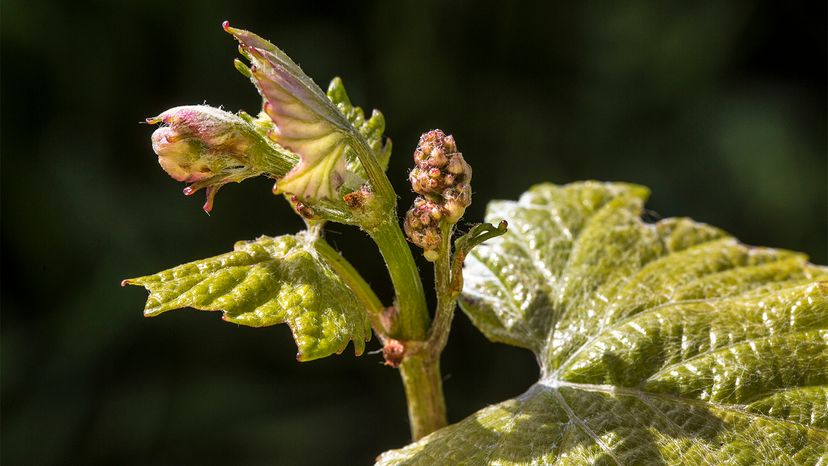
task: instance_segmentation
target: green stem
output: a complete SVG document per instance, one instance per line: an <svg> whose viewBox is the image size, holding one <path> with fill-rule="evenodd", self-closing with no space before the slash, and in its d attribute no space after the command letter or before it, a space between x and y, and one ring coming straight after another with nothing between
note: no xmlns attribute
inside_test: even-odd
<svg viewBox="0 0 828 466"><path fill-rule="evenodd" d="M413 439L417 440L447 424L446 411L440 371L440 355L445 346L453 314L456 295L451 295L451 270L451 236L454 226L446 223L442 228L443 242L438 259L435 263L435 287L438 301L435 319L430 328L427 341L421 346L421 350L406 357L400 368L407 395L410 424Z"/></svg>
<svg viewBox="0 0 828 466"><path fill-rule="evenodd" d="M395 218L393 221L384 221L368 232L379 248L388 269L396 294L396 322L390 332L389 336L402 341L421 341L425 339L429 323L429 318L422 284L418 270L410 249Z"/></svg>
<svg viewBox="0 0 828 466"><path fill-rule="evenodd" d="M417 440L434 431L447 425L446 411L439 365L439 360L434 360L421 355L406 356L400 368L407 399L409 419L412 439Z"/></svg>
<svg viewBox="0 0 828 466"><path fill-rule="evenodd" d="M401 230L396 213L397 197L387 177L368 147L361 138L355 137L357 156L365 169L378 202L379 208L383 210L382 220L366 229L378 247L388 269L396 294L396 318L388 336L404 342L418 343L425 340L428 334L430 321L421 279L410 248ZM405 390L412 438L416 440L442 427L447 424L445 405L438 359L427 357L423 354L413 354L405 357L399 368Z"/></svg>
<svg viewBox="0 0 828 466"><path fill-rule="evenodd" d="M370 233L379 248L388 268L396 293L396 321L390 336L403 342L420 343L425 340L428 332L429 320L422 283L410 249L398 224L394 221L382 223ZM421 353L406 355L399 369L405 390L412 438L416 440L446 425L447 421L439 364L439 358L435 359Z"/></svg>
<svg viewBox="0 0 828 466"><path fill-rule="evenodd" d="M318 238L313 243L315 250L346 284L367 310L373 322L378 319L384 309L383 305L370 286L353 266L337 251L332 247L322 238Z"/></svg>
<svg viewBox="0 0 828 466"><path fill-rule="evenodd" d="M442 224L441 229L443 241L438 259L434 262L435 278L435 287L437 298L437 306L434 321L431 327L425 349L426 353L430 359L439 361L440 355L445 347L454 313L458 293L453 290L453 279L451 267L452 252L451 247L451 239L454 228L454 224Z"/></svg>
<svg viewBox="0 0 828 466"><path fill-rule="evenodd" d="M358 133L353 133L351 138L357 157L365 170L374 192L378 199L383 201L379 204L388 209L396 223L396 210L397 196L388 178L373 153L364 140Z"/></svg>

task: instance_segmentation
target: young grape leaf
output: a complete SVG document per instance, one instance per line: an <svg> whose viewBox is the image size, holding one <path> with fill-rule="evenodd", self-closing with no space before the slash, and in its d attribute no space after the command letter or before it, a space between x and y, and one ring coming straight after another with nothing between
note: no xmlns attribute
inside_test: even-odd
<svg viewBox="0 0 828 466"><path fill-rule="evenodd" d="M478 246L466 259L461 307L487 338L533 350L541 368L541 379L521 396L486 408L407 447L385 453L378 460L384 464L827 464L828 452L828 268L810 265L803 254L742 245L719 229L683 218L646 223L639 217L648 192L644 187L622 184L589 182L560 186L546 184L533 187L516 202L500 201L489 204L486 222L509 221L509 233Z"/></svg>
<svg viewBox="0 0 828 466"><path fill-rule="evenodd" d="M381 139L385 123L382 115L377 111L366 121L360 108L351 105L340 79L335 79L326 95L301 69L290 57L273 44L248 31L234 28L225 23L225 29L239 41L242 54L250 61L250 68L237 61L237 66L257 87L264 100L264 111L276 125L271 137L279 144L300 156L300 162L276 184L276 191L295 195L302 200L338 199L340 188L357 189L365 180L365 172L352 152L355 144L364 144L384 167L390 154L390 145L382 146Z"/></svg>
<svg viewBox="0 0 828 466"><path fill-rule="evenodd" d="M337 77L330 82L327 92L327 96L348 121L363 137L383 170L387 169L392 147L390 139L383 137L385 129L385 119L382 113L377 109L373 110L370 118L366 119L363 109L352 104L341 79ZM348 170L358 174L363 178L367 178L364 169L355 157L348 161Z"/></svg>
<svg viewBox="0 0 828 466"><path fill-rule="evenodd" d="M124 284L144 286L150 293L144 310L145 316L155 316L171 310L187 307L209 311L222 311L224 321L259 328L286 322L290 327L298 348L297 360L304 361L316 359L342 352L352 339L357 356L364 351L364 342L371 338L369 315L348 287L316 252L315 241L321 241L304 234L273 237L263 236L254 241L236 243L233 252L185 264L148 276L125 280Z"/></svg>

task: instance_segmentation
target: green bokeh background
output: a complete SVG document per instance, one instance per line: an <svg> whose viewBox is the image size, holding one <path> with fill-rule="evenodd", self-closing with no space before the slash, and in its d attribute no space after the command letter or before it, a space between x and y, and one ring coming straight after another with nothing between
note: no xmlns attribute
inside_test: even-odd
<svg viewBox="0 0 828 466"><path fill-rule="evenodd" d="M2 0L2 302L2 459L4 464L366 464L379 452L408 442L404 401L396 372L380 365L380 355L343 355L300 365L287 326L253 329L222 323L217 314L180 311L149 320L140 315L146 293L138 288L120 289L119 280L228 251L235 240L294 232L302 225L264 179L223 188L211 217L199 210L203 199L182 197L181 187L159 169L149 143L151 128L137 123L171 106L202 102L255 112L260 102L255 90L232 66L236 45L219 27L224 18L271 39L296 59L323 87L332 76L342 76L355 104L383 110L396 148L388 171L406 207L413 198L404 180L419 133L437 126L453 134L474 170L475 202L465 219L478 221L489 198L513 198L534 182L592 179L634 181L652 187L649 218L684 215L723 227L748 243L806 251L816 263L827 263L826 126L826 10L825 2L728 1L664 2L445 2L180 2L110 1L57 2ZM450 418L455 422L487 404L520 394L538 375L530 353L485 341L462 314L456 319L443 366ZM380 257L361 232L331 225L329 235L389 303L392 295Z"/></svg>

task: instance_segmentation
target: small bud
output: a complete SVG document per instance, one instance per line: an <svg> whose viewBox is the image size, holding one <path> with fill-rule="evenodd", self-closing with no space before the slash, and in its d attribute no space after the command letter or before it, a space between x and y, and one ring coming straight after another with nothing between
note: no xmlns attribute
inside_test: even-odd
<svg viewBox="0 0 828 466"><path fill-rule="evenodd" d="M355 210L363 209L368 204L374 200L375 196L365 185L361 189L354 191L343 196L343 200L350 209Z"/></svg>
<svg viewBox="0 0 828 466"><path fill-rule="evenodd" d="M152 145L161 166L171 177L178 181L193 183L185 189L185 195L190 195L203 188L207 188L207 200L203 209L208 212L212 209L214 195L220 187L229 182L239 182L247 178L266 173L274 177L283 176L295 162L295 158L281 152L266 141L264 136L257 131L255 126L241 117L222 110L204 105L174 107L146 121L151 124L162 124L152 135Z"/></svg>
<svg viewBox="0 0 828 466"><path fill-rule="evenodd" d="M469 184L464 183L460 183L445 191L444 198L447 201L452 201L460 203L465 207L468 207L471 203L471 188Z"/></svg>
<svg viewBox="0 0 828 466"><path fill-rule="evenodd" d="M453 135L448 135L444 137L443 141L443 145L446 150L451 153L456 153L457 151L457 147Z"/></svg>
<svg viewBox="0 0 828 466"><path fill-rule="evenodd" d="M433 254L427 254L426 258L432 257L436 258L442 243L442 236L440 232L439 218L442 217L442 207L432 202L423 200L420 202L415 202L415 206L407 212L404 227L407 236L411 242L425 250L426 253L433 250Z"/></svg>
<svg viewBox="0 0 828 466"><path fill-rule="evenodd" d="M383 222L382 209L377 206L380 201L369 183L365 183L359 189L343 195L342 199L347 207L349 215L359 223L363 228Z"/></svg>
<svg viewBox="0 0 828 466"><path fill-rule="evenodd" d="M466 206L458 202L454 201L445 201L444 208L446 212L446 220L452 223L456 223L464 215Z"/></svg>
<svg viewBox="0 0 828 466"><path fill-rule="evenodd" d="M159 158L159 163L166 172L177 181L194 182L214 176L230 166L239 166L245 163L245 152L251 144L232 127L235 116L214 108L205 106L188 106L170 109L156 117L146 119L149 124L164 124L152 134L152 146Z"/></svg>
<svg viewBox="0 0 828 466"><path fill-rule="evenodd" d="M443 150L436 150L432 152L429 161L430 165L436 168L441 168L445 166L448 161L446 154Z"/></svg>
<svg viewBox="0 0 828 466"><path fill-rule="evenodd" d="M455 153L452 157L448 164L448 171L455 175L464 175L469 177L467 178L471 178L471 168L465 161L461 153Z"/></svg>
<svg viewBox="0 0 828 466"><path fill-rule="evenodd" d="M304 203L295 195L291 195L289 198L290 203L295 212L303 218L307 220L319 220L319 217L316 213L311 207Z"/></svg>
<svg viewBox="0 0 828 466"><path fill-rule="evenodd" d="M439 252L436 250L425 250L423 254L424 258L428 261L431 262L435 262L439 257Z"/></svg>
<svg viewBox="0 0 828 466"><path fill-rule="evenodd" d="M404 342L391 338L390 338L385 341L383 348L383 354L385 362L385 365L395 368L399 367L405 356L406 348Z"/></svg>
<svg viewBox="0 0 828 466"><path fill-rule="evenodd" d="M440 221L442 217L443 216L442 211L443 210L436 206L435 207L431 209L429 213L430 215L430 219L434 220L435 221Z"/></svg>

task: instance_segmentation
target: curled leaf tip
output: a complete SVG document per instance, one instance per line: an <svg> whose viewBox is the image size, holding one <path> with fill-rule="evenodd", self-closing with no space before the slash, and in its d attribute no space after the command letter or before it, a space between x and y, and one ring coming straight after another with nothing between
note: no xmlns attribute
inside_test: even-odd
<svg viewBox="0 0 828 466"><path fill-rule="evenodd" d="M345 95L340 80L333 80L338 100L327 95L280 49L268 41L249 31L227 27L227 31L234 36L240 45L240 53L250 62L249 66L239 62L234 66L252 81L263 97L263 111L272 121L274 126L269 135L271 140L299 155L300 161L276 184L276 192L296 195L303 200L312 201L338 199L343 187L353 190L365 181L363 174L352 163L354 138L363 139L363 135L357 123L351 121L345 113L352 112L353 108ZM358 117L359 125L364 124L365 117ZM378 118L374 123L380 127Z"/></svg>
<svg viewBox="0 0 828 466"><path fill-rule="evenodd" d="M216 185L210 186L206 188L206 200L202 208L203 208L204 212L208 214L212 211L214 203L214 199L216 194L219 189L224 184L220 184Z"/></svg>

